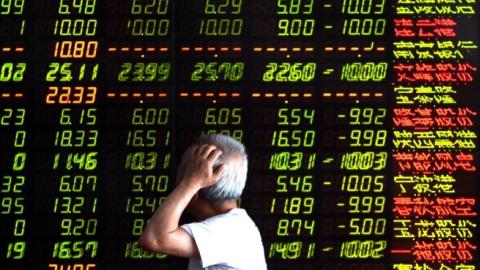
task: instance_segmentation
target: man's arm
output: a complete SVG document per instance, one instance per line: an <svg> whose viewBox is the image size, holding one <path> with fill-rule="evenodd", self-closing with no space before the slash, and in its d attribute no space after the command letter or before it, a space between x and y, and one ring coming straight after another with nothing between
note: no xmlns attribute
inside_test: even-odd
<svg viewBox="0 0 480 270"><path fill-rule="evenodd" d="M143 233L138 242L141 247L154 252L160 252L171 255L185 257L199 257L198 249L193 238L184 230L179 227L179 221L183 212L193 197L201 188L212 185L218 181L222 168L213 171L213 164L217 158L221 155L221 151L211 145L191 146L185 153L182 159L183 171L182 178L180 182L177 186L156 211L145 228Z"/></svg>

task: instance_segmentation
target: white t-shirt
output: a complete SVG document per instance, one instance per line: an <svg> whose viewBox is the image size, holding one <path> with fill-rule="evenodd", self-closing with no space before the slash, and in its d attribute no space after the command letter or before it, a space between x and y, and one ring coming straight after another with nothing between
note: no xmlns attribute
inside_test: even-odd
<svg viewBox="0 0 480 270"><path fill-rule="evenodd" d="M191 258L189 264L188 270L222 270L229 269L252 270L267 270L263 245L259 231L255 224L243 208L235 208L226 213L209 218L202 221L183 225L181 226L195 241L199 251L200 259Z"/></svg>

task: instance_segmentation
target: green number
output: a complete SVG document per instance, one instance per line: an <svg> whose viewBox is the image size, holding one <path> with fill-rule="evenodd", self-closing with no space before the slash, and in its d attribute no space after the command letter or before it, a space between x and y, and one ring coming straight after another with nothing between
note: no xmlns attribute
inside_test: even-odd
<svg viewBox="0 0 480 270"><path fill-rule="evenodd" d="M375 235L379 236L385 234L386 226L386 219L384 218L377 218L379 219L371 218L352 218L350 221L349 226L351 230L349 231L349 235Z"/></svg>
<svg viewBox="0 0 480 270"><path fill-rule="evenodd" d="M144 226L145 226L145 220L143 219L134 219L133 224L132 231L132 235L135 236L140 236L142 234Z"/></svg>
<svg viewBox="0 0 480 270"><path fill-rule="evenodd" d="M375 196L377 197L369 196L350 196L348 204L348 213L355 213L353 214L362 213L383 213L384 211L385 203L386 199L382 196Z"/></svg>
<svg viewBox="0 0 480 270"><path fill-rule="evenodd" d="M1 63L0 76L0 82L6 82L11 81L18 82L23 81L23 77L26 69L27 64L25 63L16 63L14 66L14 63L3 63L2 65Z"/></svg>
<svg viewBox="0 0 480 270"><path fill-rule="evenodd" d="M274 170L284 171L285 170L294 171L300 169L303 159L303 152L281 152L279 153L275 153L271 155L270 163L269 165L269 169Z"/></svg>
<svg viewBox="0 0 480 270"><path fill-rule="evenodd" d="M242 109L240 108L208 108L206 112L204 124L209 125L239 125L241 122L241 117Z"/></svg>
<svg viewBox="0 0 480 270"><path fill-rule="evenodd" d="M25 234L26 220L24 219L17 219L15 222L13 235L17 237L23 236Z"/></svg>
<svg viewBox="0 0 480 270"><path fill-rule="evenodd" d="M214 2L214 0L206 0L205 4L204 13L207 14L218 14L222 15L227 14L240 14L243 0L222 0L222 2L224 2L217 5L211 2ZM232 10L228 13L227 9L230 5Z"/></svg>
<svg viewBox="0 0 480 270"><path fill-rule="evenodd" d="M342 30L342 34L352 36L367 36L372 35L379 36L383 36L385 32L386 24L386 19L349 19L351 20L346 19Z"/></svg>
<svg viewBox="0 0 480 270"><path fill-rule="evenodd" d="M272 81L281 82L296 82L300 81L305 82L309 82L315 78L316 67L316 63L300 63L280 63L280 65L277 63L267 63L266 70L263 74L263 81L268 82Z"/></svg>
<svg viewBox="0 0 480 270"><path fill-rule="evenodd" d="M158 15L163 15L167 14L169 5L169 0L158 0L146 1L151 3L142 4L143 0L132 0L131 14L138 15L142 14L147 15L157 14Z"/></svg>
<svg viewBox="0 0 480 270"><path fill-rule="evenodd" d="M1 115L0 116L0 125L3 126L13 125L16 126L20 126L24 124L25 116L25 109L20 108L18 109L4 108Z"/></svg>
<svg viewBox="0 0 480 270"><path fill-rule="evenodd" d="M374 177L371 175L351 175L347 176L343 176L341 187L341 191L352 192L370 192L372 191L376 193L382 192L384 187L384 176L378 175Z"/></svg>
<svg viewBox="0 0 480 270"><path fill-rule="evenodd" d="M168 123L169 115L169 109L167 108L136 108L133 113L132 120L132 125L165 125Z"/></svg>
<svg viewBox="0 0 480 270"><path fill-rule="evenodd" d="M355 129L350 131L350 138L353 142L349 146L356 147L370 147L372 146L377 147L381 147L385 146L386 141L387 131L385 130L359 130Z"/></svg>
<svg viewBox="0 0 480 270"><path fill-rule="evenodd" d="M314 31L315 24L315 20L313 19L291 19L293 20L287 19L280 19L278 23L278 27L280 31L277 36L312 36Z"/></svg>
<svg viewBox="0 0 480 270"><path fill-rule="evenodd" d="M24 6L25 0L0 0L0 15L7 15L11 14L18 15L23 13Z"/></svg>
<svg viewBox="0 0 480 270"><path fill-rule="evenodd" d="M369 125L373 123L375 125L383 125L386 114L386 109L384 108L352 108L349 113L350 119L349 125Z"/></svg>
<svg viewBox="0 0 480 270"><path fill-rule="evenodd" d="M313 177L311 175L303 176L287 176L284 175L277 177L277 187L276 192L280 192L280 193L293 191L305 193L310 192L312 189L312 181L311 181ZM293 189L288 188L293 186Z"/></svg>
<svg viewBox="0 0 480 270"><path fill-rule="evenodd" d="M237 36L241 35L243 27L243 19L202 19L200 23L200 27L199 32L200 35L213 36L226 36L228 35Z"/></svg>
<svg viewBox="0 0 480 270"><path fill-rule="evenodd" d="M385 0L343 0L342 5L342 13L345 14L350 14L354 15L363 14L383 14L385 5Z"/></svg>
<svg viewBox="0 0 480 270"><path fill-rule="evenodd" d="M17 193L21 193L23 189L23 187L25 183L25 177L23 176L13 176L3 175L0 189L0 193L11 193L9 192Z"/></svg>
<svg viewBox="0 0 480 270"><path fill-rule="evenodd" d="M63 175L60 180L59 191L62 192L74 192L78 193L83 192L86 190L93 192L96 191L97 177L98 176L92 175L85 176L83 175Z"/></svg>
<svg viewBox="0 0 480 270"><path fill-rule="evenodd" d="M272 138L272 146L283 147L313 147L315 142L316 130L280 130L278 131L274 131Z"/></svg>
<svg viewBox="0 0 480 270"><path fill-rule="evenodd" d="M86 19L88 20L82 19L62 19L60 20L55 20L54 35L67 36L93 36L96 34L97 26L97 19Z"/></svg>
<svg viewBox="0 0 480 270"><path fill-rule="evenodd" d="M24 257L26 248L26 242L24 241L18 241L20 242L9 243L6 258L9 259L11 258L16 260L21 259Z"/></svg>
<svg viewBox="0 0 480 270"><path fill-rule="evenodd" d="M356 62L353 63L349 63L345 64L342 68L341 80L352 82L358 82L358 81L362 82L373 81L377 82L386 79L387 72L388 68L388 62L381 62L377 63L371 62L364 63Z"/></svg>
<svg viewBox="0 0 480 270"><path fill-rule="evenodd" d="M22 197L15 197L17 198L9 197L5 197L1 198L1 208L0 214L13 214L17 215L25 213L24 212L24 206L23 201L24 203L24 198Z"/></svg>
<svg viewBox="0 0 480 270"><path fill-rule="evenodd" d="M83 14L90 15L94 13L96 4L96 0L60 0L60 2L58 12L59 14L63 14L67 15L71 14L70 7L71 6L73 11L74 9L76 14ZM69 3L64 3L66 2L71 2Z"/></svg>

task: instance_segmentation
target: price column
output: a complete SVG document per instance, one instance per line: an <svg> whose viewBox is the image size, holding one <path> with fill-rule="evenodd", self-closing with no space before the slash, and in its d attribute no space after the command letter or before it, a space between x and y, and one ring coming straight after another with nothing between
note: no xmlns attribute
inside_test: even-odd
<svg viewBox="0 0 480 270"><path fill-rule="evenodd" d="M16 1L3 1L0 6L0 142L3 142L0 146L0 223L2 227L0 234L2 241L0 245L0 259L3 267L15 269L25 265L31 253L31 244L27 240L30 233L30 223L27 217L29 212L28 195L27 197L29 179L28 170L30 156L27 150L29 145L27 127L27 105L24 94L29 88L25 82L30 68L25 60L25 46L24 37L26 20L24 19L25 7L25 1L20 0Z"/></svg>
<svg viewBox="0 0 480 270"><path fill-rule="evenodd" d="M321 6L321 37L318 41L319 61L322 65L319 71L318 104L320 133L319 138L318 177L319 193L319 245L317 249L319 269L386 269L388 258L389 207L388 170L389 124L387 99L389 60L387 41L389 37L388 26L389 7L387 2L382 0L371 1L322 1Z"/></svg>
<svg viewBox="0 0 480 270"><path fill-rule="evenodd" d="M245 60L245 49L243 39L245 35L244 15L246 6L245 0L220 1L216 0L188 1L178 1L177 10L178 39L176 43L178 52L176 71L177 85L177 130L178 146L177 153L181 154L187 145L192 143L194 138L204 134L222 133L244 142L245 134L243 127L244 121L244 109L241 105L247 95L244 84L247 76L247 64Z"/></svg>
<svg viewBox="0 0 480 270"><path fill-rule="evenodd" d="M317 245L315 240L317 224L319 220L315 218L317 213L316 204L316 185L317 177L314 172L317 155L315 148L317 144L317 133L314 128L316 121L316 112L311 103L290 102L287 106L284 102L272 100L270 104L264 101L253 100L253 106L249 111L249 130L254 131L248 135L248 148L252 149L250 155L250 166L249 187L246 191L245 205L257 222L257 226L261 229L267 259L270 267L292 267L297 261L313 260Z"/></svg>
<svg viewBox="0 0 480 270"><path fill-rule="evenodd" d="M105 246L100 249L105 259L105 269L159 269L179 269L187 267L176 266L178 259L164 254L148 252L137 245L137 241L152 215L175 185L175 178L172 178L172 146L174 142L173 127L173 53L171 38L172 28L173 1L165 0L155 0L151 1L135 0L126 1L108 0L103 7L106 14L104 34L108 39L106 51L107 67L103 81L106 88L105 125L105 138L104 146L107 151L104 168L106 173L104 185L107 196L102 207L105 219Z"/></svg>
<svg viewBox="0 0 480 270"><path fill-rule="evenodd" d="M467 1L439 2L415 2L395 1L394 30L394 85L395 104L393 110L393 140L394 182L393 213L394 217L392 255L394 269L402 270L415 269L476 269L478 249L478 171L478 103L478 73L478 31L471 29L471 25L478 25L475 3Z"/></svg>
<svg viewBox="0 0 480 270"><path fill-rule="evenodd" d="M93 17L97 12L96 0L77 2L61 0L56 3L50 2L43 4L48 7L41 12L50 17L47 36L40 37L47 46L46 52L50 53L39 70L43 71L37 92L39 97L34 101L38 110L35 115L35 130L37 134L34 139L36 163L36 185L37 199L45 199L45 203L40 203L34 207L44 216L39 221L38 256L46 260L37 263L45 263L49 269L75 268L82 269L95 269L99 242L97 236L99 221L97 215L99 186L102 177L97 172L100 164L98 148L100 136L98 126L99 111L97 107L98 87L95 83L99 73L99 64L96 60L100 42L96 40L98 20ZM46 37L50 42L45 42Z"/></svg>

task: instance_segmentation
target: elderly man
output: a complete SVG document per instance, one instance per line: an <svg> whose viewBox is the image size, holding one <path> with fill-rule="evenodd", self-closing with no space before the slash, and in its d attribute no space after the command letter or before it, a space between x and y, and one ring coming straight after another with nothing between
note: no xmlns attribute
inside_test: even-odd
<svg viewBox="0 0 480 270"><path fill-rule="evenodd" d="M188 270L199 269L217 270L230 269L255 270L265 270L266 266L262 242L258 229L245 210L237 207L237 201L241 195L246 182L248 161L244 146L239 142L227 136L215 134L201 137L189 148L185 152L177 172L177 186L156 211L150 220L138 242L144 249L176 256L190 257ZM179 220L185 209L199 222L179 226Z"/></svg>

